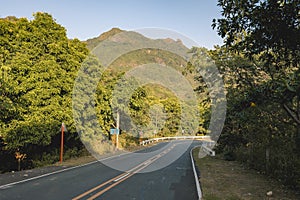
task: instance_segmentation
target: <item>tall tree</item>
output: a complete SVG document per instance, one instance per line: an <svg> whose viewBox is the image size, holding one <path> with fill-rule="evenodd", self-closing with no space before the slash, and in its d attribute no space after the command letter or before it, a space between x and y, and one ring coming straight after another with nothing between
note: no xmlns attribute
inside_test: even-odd
<svg viewBox="0 0 300 200"><path fill-rule="evenodd" d="M0 32L0 63L1 69L5 68L8 69L7 84L6 91L10 87L11 91L14 95L13 103L17 108L19 115L8 121L3 122L8 125L5 129L6 135L4 139L7 143L7 147L11 149L19 149L22 151L28 151L32 145L49 145L59 132L60 125L63 120L69 128L71 137L75 137L76 133L72 117L71 100L74 81L81 63L89 52L83 43L76 39L70 41L67 37L65 28L55 22L51 15L39 12L34 14L34 19L30 21L24 18L18 19L13 17L0 20L1 31ZM8 103L6 108L9 109Z"/></svg>
<svg viewBox="0 0 300 200"><path fill-rule="evenodd" d="M271 79L264 89L261 94L269 97L269 100L279 102L293 120L297 128L296 144L300 150L300 71L299 67L300 51L300 36L299 24L300 0L278 0L280 1L270 0L263 1L257 0L245 0L241 1L229 0L219 0L218 4L222 9L222 14L223 18L219 19L214 19L212 24L213 28L217 28L218 34L225 39L225 44L233 50L244 53L247 57L252 58L255 56L263 62L262 69Z"/></svg>

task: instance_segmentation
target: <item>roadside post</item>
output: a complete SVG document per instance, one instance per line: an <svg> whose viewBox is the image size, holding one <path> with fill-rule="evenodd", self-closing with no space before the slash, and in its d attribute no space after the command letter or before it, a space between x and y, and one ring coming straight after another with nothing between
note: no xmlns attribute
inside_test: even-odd
<svg viewBox="0 0 300 200"><path fill-rule="evenodd" d="M118 150L118 143L119 129L115 128L117 129L110 129L110 132L111 136L115 135L116 141L116 147Z"/></svg>
<svg viewBox="0 0 300 200"><path fill-rule="evenodd" d="M61 128L61 138L60 153L60 163L62 163L63 159L63 154L64 140L64 132L68 132L67 131L66 127L64 123L62 123Z"/></svg>
<svg viewBox="0 0 300 200"><path fill-rule="evenodd" d="M116 149L120 148L119 147L119 143L118 145L119 141L119 122L120 118L119 111L117 111L117 122L116 127L117 131L116 136Z"/></svg>

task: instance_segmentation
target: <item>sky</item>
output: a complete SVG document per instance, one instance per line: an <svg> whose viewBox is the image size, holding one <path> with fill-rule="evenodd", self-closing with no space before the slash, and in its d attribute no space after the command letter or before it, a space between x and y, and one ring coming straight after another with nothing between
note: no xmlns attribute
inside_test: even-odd
<svg viewBox="0 0 300 200"><path fill-rule="evenodd" d="M212 19L221 17L221 10L217 5L217 0L104 0L14 0L0 0L1 5L0 10L0 18L8 16L25 17L29 19L33 19L32 14L39 11L51 14L56 21L67 29L67 34L69 38L77 38L81 40L85 40L91 38L96 37L112 28L117 27L124 30L131 30L147 28L155 28L172 30L181 34L192 40L200 46L212 49L214 45L221 45L223 39L218 36L216 30L211 29Z"/></svg>

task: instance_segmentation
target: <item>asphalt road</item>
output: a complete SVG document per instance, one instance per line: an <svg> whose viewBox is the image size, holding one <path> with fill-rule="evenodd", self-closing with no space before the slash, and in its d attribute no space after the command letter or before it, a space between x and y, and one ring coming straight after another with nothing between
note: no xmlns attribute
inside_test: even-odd
<svg viewBox="0 0 300 200"><path fill-rule="evenodd" d="M166 143L161 143L136 153L131 153L110 158L105 160L51 175L21 183L10 185L6 187L0 187L0 199L3 200L25 199L23 200L48 199L71 199L75 200L84 199L105 199L112 200L116 199L127 200L140 200L147 199L152 200L169 199L182 200L197 199L197 192L189 152L192 147L200 144L200 142L178 141L180 140Z"/></svg>

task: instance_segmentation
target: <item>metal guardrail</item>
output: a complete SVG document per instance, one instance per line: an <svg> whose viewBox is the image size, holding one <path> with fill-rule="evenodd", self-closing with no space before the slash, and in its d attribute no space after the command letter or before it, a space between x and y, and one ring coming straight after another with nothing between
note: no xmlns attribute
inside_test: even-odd
<svg viewBox="0 0 300 200"><path fill-rule="evenodd" d="M206 141L206 142L201 145L201 149L207 154L211 156L215 156L215 151L214 151L209 147L214 145L211 145L215 143L213 140L211 140L210 136L175 136L173 137L166 137L154 138L150 139L140 142L140 145L144 145L143 146L151 143L160 141L165 140L178 140L183 139L181 140L188 139L196 139Z"/></svg>
<svg viewBox="0 0 300 200"><path fill-rule="evenodd" d="M194 149L199 147L200 146L196 146L190 150L190 154L192 165L192 167L194 175L195 182L198 196L198 200L201 200L202 198L202 192L200 182L200 173L197 173L200 171L197 171L194 160L192 153Z"/></svg>
<svg viewBox="0 0 300 200"><path fill-rule="evenodd" d="M215 151L214 151L210 148L204 145L201 145L201 149L208 155L213 156L215 156Z"/></svg>
<svg viewBox="0 0 300 200"><path fill-rule="evenodd" d="M215 142L211 140L210 136L175 136L173 137L166 137L154 138L150 139L140 142L140 145L145 145L150 143L157 142L161 140L177 140L184 139L182 140L187 139L199 139L204 140L210 142Z"/></svg>

